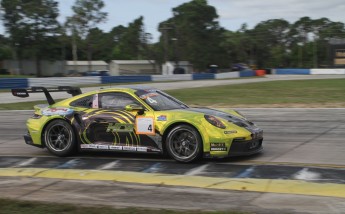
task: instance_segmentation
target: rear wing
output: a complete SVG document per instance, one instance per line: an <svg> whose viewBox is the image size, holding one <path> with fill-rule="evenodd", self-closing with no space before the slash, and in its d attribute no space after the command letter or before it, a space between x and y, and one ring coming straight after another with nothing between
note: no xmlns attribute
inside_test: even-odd
<svg viewBox="0 0 345 214"><path fill-rule="evenodd" d="M15 96L23 98L29 97L29 94L32 93L44 93L48 102L49 105L51 105L55 103L54 99L51 97L50 92L64 92L64 91L73 96L74 96L78 95L82 93L80 88L79 87L63 86L58 86L57 88L53 88L37 87L32 87L28 89L11 89L13 97L14 96Z"/></svg>

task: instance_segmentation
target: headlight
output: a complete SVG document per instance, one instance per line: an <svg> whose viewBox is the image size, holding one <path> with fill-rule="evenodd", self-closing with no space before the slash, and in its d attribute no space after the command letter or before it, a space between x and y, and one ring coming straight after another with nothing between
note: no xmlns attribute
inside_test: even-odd
<svg viewBox="0 0 345 214"><path fill-rule="evenodd" d="M208 115L204 115L204 117L208 122L214 126L219 127L217 128L225 129L226 127L219 119L213 116Z"/></svg>

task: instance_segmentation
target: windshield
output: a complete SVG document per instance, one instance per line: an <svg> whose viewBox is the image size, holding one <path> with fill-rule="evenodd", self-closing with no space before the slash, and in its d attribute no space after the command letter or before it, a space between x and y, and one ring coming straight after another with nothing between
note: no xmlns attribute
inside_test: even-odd
<svg viewBox="0 0 345 214"><path fill-rule="evenodd" d="M161 91L155 90L139 90L135 92L137 96L150 106L155 110L159 111L162 110L183 109L188 108L188 106L182 102L171 96Z"/></svg>

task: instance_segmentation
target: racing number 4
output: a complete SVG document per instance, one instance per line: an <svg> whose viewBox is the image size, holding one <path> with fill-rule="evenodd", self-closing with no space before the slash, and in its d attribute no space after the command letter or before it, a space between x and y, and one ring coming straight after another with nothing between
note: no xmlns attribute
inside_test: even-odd
<svg viewBox="0 0 345 214"><path fill-rule="evenodd" d="M139 116L137 117L136 118L136 134L154 135L155 135L154 123L154 119L153 117L149 117Z"/></svg>

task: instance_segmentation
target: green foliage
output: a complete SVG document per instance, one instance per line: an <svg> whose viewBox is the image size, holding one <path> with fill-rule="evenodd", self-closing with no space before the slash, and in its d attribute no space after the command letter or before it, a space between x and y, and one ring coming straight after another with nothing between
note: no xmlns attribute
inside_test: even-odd
<svg viewBox="0 0 345 214"><path fill-rule="evenodd" d="M145 36L143 18L142 16L133 21L133 22L129 23L129 25L125 30L121 31L120 32L119 36L121 38L116 46L113 51L113 57L114 59L125 60L131 60L142 59L143 57L143 46L145 43Z"/></svg>
<svg viewBox="0 0 345 214"><path fill-rule="evenodd" d="M103 12L105 5L103 0L76 0L72 8L74 13L62 27L57 21L59 13L56 0L1 0L1 18L5 27L8 38L0 36L0 59L13 59L17 60L26 59L36 60L38 77L40 74L40 60L46 59L53 60L103 60L107 61L120 60L152 59L161 64L167 61L190 61L196 71L205 72L210 64L215 64L222 68L229 68L234 63L246 63L260 68L291 67L309 68L314 67L324 67L332 65L329 54L330 48L329 41L334 38L345 39L345 25L341 22L334 22L326 18L313 19L309 17L302 17L292 24L283 19L272 19L261 22L250 30L245 23L238 31L228 31L221 27L218 22L219 17L215 8L208 4L208 0L191 0L172 9L173 16L159 24L158 28L161 33L159 42L152 44L150 34L145 31L144 17L139 17L135 19L126 26L116 26L109 32L105 32L97 28L98 24L106 21L107 13Z"/></svg>
<svg viewBox="0 0 345 214"><path fill-rule="evenodd" d="M92 28L96 28L97 24L101 23L105 21L107 17L107 13L100 11L104 8L105 4L102 0L76 0L75 5L71 7L74 13L73 17L75 25L76 25L79 36L84 37L86 37L89 32Z"/></svg>
<svg viewBox="0 0 345 214"><path fill-rule="evenodd" d="M314 20L308 17L303 17L291 24L283 19L274 19L265 21L258 24L253 29L249 30L245 27L235 32L225 32L226 39L223 45L231 50L230 54L233 62L242 62L255 65L261 68L284 67L292 67L309 68L330 65L329 60L329 55L328 51L329 47L328 41L332 38L345 38L345 28L343 23L333 22L326 18L322 18Z"/></svg>
<svg viewBox="0 0 345 214"><path fill-rule="evenodd" d="M12 56L12 50L10 46L8 45L9 43L8 39L6 38L2 35L0 35L0 60L10 59Z"/></svg>
<svg viewBox="0 0 345 214"><path fill-rule="evenodd" d="M53 41L52 37L56 36L59 28L59 23L57 22L58 12L58 3L53 0L33 0L29 1L21 0L2 0L1 5L3 12L2 20L3 20L6 30L9 34L12 48L15 54L15 58L19 58L19 59L28 55L34 56L37 67L37 76L41 76L41 70L40 61L41 59L50 57L49 51L43 54L43 50L50 49Z"/></svg>
<svg viewBox="0 0 345 214"><path fill-rule="evenodd" d="M85 44L83 47L87 55L87 58L89 62L89 70L92 70L91 60L93 59L93 51L98 47L93 44L92 39L97 33L95 29L92 33L92 29L96 28L97 24L101 23L105 21L107 17L107 13L101 11L105 5L102 0L77 0L72 8L74 15L68 18L66 25L71 32L72 36L73 56L74 60L77 60L77 37L81 38Z"/></svg>
<svg viewBox="0 0 345 214"><path fill-rule="evenodd" d="M191 61L194 65L194 68L203 71L206 69L209 64L223 64L226 60L226 50L220 45L223 38L222 36L224 31L219 25L218 20L217 22L218 15L215 8L209 5L206 0L193 0L183 4L173 9L173 17L159 24L160 31L164 34L161 39L161 43L164 43L166 53L165 54L168 61L173 59L171 51L170 54L167 49L173 50L172 46L177 46L178 58ZM174 43L173 38L176 38Z"/></svg>

